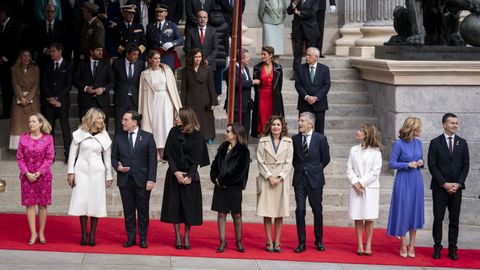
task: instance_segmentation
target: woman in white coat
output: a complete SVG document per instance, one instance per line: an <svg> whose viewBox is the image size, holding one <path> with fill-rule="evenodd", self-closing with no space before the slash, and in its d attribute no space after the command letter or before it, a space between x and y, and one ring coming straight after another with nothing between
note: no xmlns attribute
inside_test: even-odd
<svg viewBox="0 0 480 270"><path fill-rule="evenodd" d="M378 219L379 213L379 207L380 187L379 178L381 171L382 163L381 146L378 136L378 132L375 126L371 124L364 124L356 133L356 137L360 144L352 147L349 155L347 167L347 174L349 181L349 208L348 212L349 218L355 221L355 225L357 241L357 255L361 255L372 256L371 244L373 231L374 219ZM364 249L362 235L365 228L367 242Z"/></svg>
<svg viewBox="0 0 480 270"><path fill-rule="evenodd" d="M80 245L95 246L96 229L98 222L98 217L107 217L106 202L106 187L110 187L113 181L111 169L111 146L112 142L106 130L104 121L105 117L104 113L100 109L94 108L90 108L83 118L80 127L73 134L73 140L70 147L70 153L68 161L68 175L67 179L68 183L72 188L72 195L68 215L79 216L82 234ZM91 224L90 233L87 233L87 227L88 217L90 217Z"/></svg>
<svg viewBox="0 0 480 270"><path fill-rule="evenodd" d="M289 216L289 190L291 177L293 154L293 144L292 139L288 137L288 132L287 125L283 117L272 115L267 121L263 133L265 136L260 139L258 144L257 155L258 166L260 175L257 178L257 205L256 214L263 217L266 236L266 250L269 252L280 252L281 229L283 222L283 217ZM272 219L274 220L275 228L275 240L272 242Z"/></svg>

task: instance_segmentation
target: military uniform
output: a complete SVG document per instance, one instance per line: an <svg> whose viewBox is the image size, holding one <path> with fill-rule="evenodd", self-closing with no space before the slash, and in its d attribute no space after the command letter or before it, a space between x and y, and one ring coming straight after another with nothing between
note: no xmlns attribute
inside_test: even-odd
<svg viewBox="0 0 480 270"><path fill-rule="evenodd" d="M90 51L91 47L95 44L103 48L105 47L105 30L103 25L101 21L96 17L90 22L85 22L82 29L80 38L80 42L79 46L80 56L84 57L81 59L87 59L90 55Z"/></svg>
<svg viewBox="0 0 480 270"><path fill-rule="evenodd" d="M142 54L146 51L146 39L143 27L140 23L136 23L134 22L130 23L130 28L127 28L127 22L123 22L117 25L117 30L115 36L115 46L117 53L121 56L123 56L123 52L127 44L132 43L136 45L140 50Z"/></svg>
<svg viewBox="0 0 480 270"><path fill-rule="evenodd" d="M174 47L178 46L183 45L184 39L181 35L176 24L172 22L165 20L162 26L162 29L159 29L159 22L151 23L147 26L147 44L149 49L158 50L161 54L161 62L169 65L172 70L175 70L180 64ZM166 51L163 48L164 44L170 42L174 45Z"/></svg>

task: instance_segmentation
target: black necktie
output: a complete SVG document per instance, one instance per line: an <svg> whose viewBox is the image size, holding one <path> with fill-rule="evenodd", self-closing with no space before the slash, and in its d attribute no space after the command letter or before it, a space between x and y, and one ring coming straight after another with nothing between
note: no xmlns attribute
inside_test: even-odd
<svg viewBox="0 0 480 270"><path fill-rule="evenodd" d="M127 23L127 30L130 30L131 26L131 24L129 23Z"/></svg>
<svg viewBox="0 0 480 270"><path fill-rule="evenodd" d="M54 34L53 33L52 23L49 22L48 25L47 35L50 37Z"/></svg>
<svg viewBox="0 0 480 270"><path fill-rule="evenodd" d="M98 61L94 61L93 66L93 78L95 79L97 72L98 65Z"/></svg>
<svg viewBox="0 0 480 270"><path fill-rule="evenodd" d="M129 132L129 136L128 139L130 150L134 151L132 150L134 150L133 138L133 134L136 132Z"/></svg>
<svg viewBox="0 0 480 270"><path fill-rule="evenodd" d="M305 158L306 157L308 156L308 151L309 153L308 147L308 143L307 139L309 135L307 134L305 135L303 135L303 140L302 147Z"/></svg>
<svg viewBox="0 0 480 270"><path fill-rule="evenodd" d="M57 62L55 62L54 71L57 71L59 66L59 63Z"/></svg>
<svg viewBox="0 0 480 270"><path fill-rule="evenodd" d="M450 135L448 138L448 149L451 156L453 152L453 150L452 138Z"/></svg>

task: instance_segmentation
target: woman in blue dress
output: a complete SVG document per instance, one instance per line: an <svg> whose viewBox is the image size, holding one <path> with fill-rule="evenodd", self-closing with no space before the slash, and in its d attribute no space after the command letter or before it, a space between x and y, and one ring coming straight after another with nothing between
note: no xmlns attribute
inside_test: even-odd
<svg viewBox="0 0 480 270"><path fill-rule="evenodd" d="M393 145L389 163L389 168L397 170L392 194L388 221L387 234L401 238L400 257L415 257L415 246L416 230L422 228L424 224L424 187L422 174L420 170L424 166L423 158L422 143L418 138L421 132L422 123L420 119L415 117L408 117L399 132L399 138ZM406 237L408 231L410 236L410 241L407 248Z"/></svg>

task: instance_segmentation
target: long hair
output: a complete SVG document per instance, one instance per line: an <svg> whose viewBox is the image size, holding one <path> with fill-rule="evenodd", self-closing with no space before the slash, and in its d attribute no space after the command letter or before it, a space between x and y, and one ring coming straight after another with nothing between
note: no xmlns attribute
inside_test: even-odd
<svg viewBox="0 0 480 270"><path fill-rule="evenodd" d="M11 69L12 71L18 69L18 70L22 69L22 57L24 53L28 53L29 54L31 59L30 60L29 65L28 63L27 70L30 66L34 65L36 66L35 62L33 60L33 56L30 50L26 49L21 51L20 51L14 64Z"/></svg>
<svg viewBox="0 0 480 270"><path fill-rule="evenodd" d="M422 126L422 122L420 118L414 117L409 117L407 118L406 118L402 127L399 131L399 138L409 141L413 140L414 136L416 130Z"/></svg>
<svg viewBox="0 0 480 270"><path fill-rule="evenodd" d="M288 135L288 129L287 124L283 116L275 115L271 115L266 122L263 132L264 137L265 136L267 136L271 135L271 128L275 120L279 120L280 121L282 126L282 130L280 136L280 138Z"/></svg>
<svg viewBox="0 0 480 270"><path fill-rule="evenodd" d="M236 136L237 142L237 143L245 145L249 144L248 143L247 136L244 128L243 125L237 122L233 123L231 123L227 125L227 127L230 126L232 131L232 134Z"/></svg>
<svg viewBox="0 0 480 270"><path fill-rule="evenodd" d="M186 133L189 134L200 131L200 125L196 115L194 111L189 107L184 107L179 109L179 113L178 116L182 122L182 125L181 129L182 133Z"/></svg>
<svg viewBox="0 0 480 270"><path fill-rule="evenodd" d="M160 52L154 50L150 50L148 54L148 60L152 59L154 56L158 54L161 58L161 56ZM151 67L149 60L148 62L148 66Z"/></svg>
<svg viewBox="0 0 480 270"><path fill-rule="evenodd" d="M105 115L104 112L99 109L95 107L91 107L82 118L82 122L81 123L80 128L88 132L92 132L94 123L100 115L104 117L102 118L105 119ZM102 132L105 128L105 122L99 131L98 129L97 132Z"/></svg>
<svg viewBox="0 0 480 270"><path fill-rule="evenodd" d="M52 128L50 124L46 118L40 113L37 113L30 115L30 117L34 116L37 117L38 120L41 125L40 130L43 134L50 134Z"/></svg>
<svg viewBox="0 0 480 270"><path fill-rule="evenodd" d="M186 68L193 69L194 67L194 58L196 54L201 53L202 57L202 59L200 65L201 66L206 65L205 60L205 58L201 50L197 48L194 48L189 52L186 63Z"/></svg>
<svg viewBox="0 0 480 270"><path fill-rule="evenodd" d="M372 124L367 123L362 125L361 129L366 136L365 141L365 148L371 147L372 148L376 148L380 150L381 151L382 150L382 146L378 135L378 129Z"/></svg>

